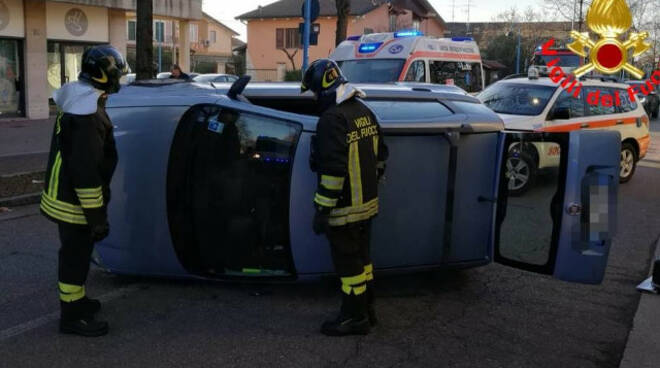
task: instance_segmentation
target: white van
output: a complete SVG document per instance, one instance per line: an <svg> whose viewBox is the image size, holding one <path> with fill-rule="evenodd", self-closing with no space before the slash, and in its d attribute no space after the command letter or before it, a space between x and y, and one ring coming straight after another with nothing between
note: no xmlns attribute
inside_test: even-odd
<svg viewBox="0 0 660 368"><path fill-rule="evenodd" d="M485 84L482 62L478 46L472 38L466 37L442 38L428 37L417 31L378 33L350 37L339 45L329 57L337 62L348 79L354 83L384 83L402 81L455 85L470 93L481 91Z"/></svg>

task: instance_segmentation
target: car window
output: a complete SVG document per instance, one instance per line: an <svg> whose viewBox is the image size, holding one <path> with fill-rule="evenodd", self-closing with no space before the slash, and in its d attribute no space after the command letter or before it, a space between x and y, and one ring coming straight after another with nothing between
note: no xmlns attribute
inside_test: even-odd
<svg viewBox="0 0 660 368"><path fill-rule="evenodd" d="M368 60L352 60L338 61L338 64L346 78L353 83L383 83L394 82L398 80L405 61L404 59L370 59Z"/></svg>
<svg viewBox="0 0 660 368"><path fill-rule="evenodd" d="M551 86L535 85L520 83L505 83L499 82L489 87L477 96L480 101L497 113L516 115L523 115L532 116L539 115L544 110L555 91L557 87Z"/></svg>
<svg viewBox="0 0 660 368"><path fill-rule="evenodd" d="M214 81L215 82L226 82L227 80L225 76L221 76L217 77Z"/></svg>
<svg viewBox="0 0 660 368"><path fill-rule="evenodd" d="M615 90L619 93L620 98L620 102L619 111L622 112L627 112L634 111L637 107L637 102L631 101L628 93L627 90L619 89Z"/></svg>
<svg viewBox="0 0 660 368"><path fill-rule="evenodd" d="M406 81L422 82L426 82L426 75L425 60L417 60L412 63L409 68L406 75L405 80Z"/></svg>
<svg viewBox="0 0 660 368"><path fill-rule="evenodd" d="M365 101L372 109L379 119L396 120L404 120L408 119L412 120L437 118L445 116L452 115L452 111L448 109L445 105L436 101L403 101L381 100L375 101Z"/></svg>
<svg viewBox="0 0 660 368"><path fill-rule="evenodd" d="M581 92L576 99L572 92L570 93L565 90L562 90L553 107L552 112L556 111L561 108L567 108L569 111L569 119L583 117L585 116L585 109L583 95Z"/></svg>
<svg viewBox="0 0 660 368"><path fill-rule="evenodd" d="M228 82L234 82L238 80L239 79L235 76L228 76L226 77Z"/></svg>
<svg viewBox="0 0 660 368"><path fill-rule="evenodd" d="M614 114L617 112L616 107L614 103L614 97L613 90L609 88L597 87L586 87L584 90L587 100L587 106L588 115L592 116L601 115ZM612 106L606 106L602 104L604 96L610 96L612 102Z"/></svg>

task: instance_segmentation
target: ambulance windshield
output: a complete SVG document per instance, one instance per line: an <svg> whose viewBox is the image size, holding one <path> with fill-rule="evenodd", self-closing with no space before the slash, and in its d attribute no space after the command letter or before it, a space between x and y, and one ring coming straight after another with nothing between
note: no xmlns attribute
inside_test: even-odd
<svg viewBox="0 0 660 368"><path fill-rule="evenodd" d="M369 60L350 60L338 61L338 63L348 81L354 83L381 83L396 82L399 78L405 59L371 59Z"/></svg>

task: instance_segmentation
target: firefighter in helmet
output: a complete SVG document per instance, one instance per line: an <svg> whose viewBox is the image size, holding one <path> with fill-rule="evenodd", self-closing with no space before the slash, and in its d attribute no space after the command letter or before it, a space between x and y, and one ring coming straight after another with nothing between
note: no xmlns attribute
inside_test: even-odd
<svg viewBox="0 0 660 368"><path fill-rule="evenodd" d="M302 93L310 89L316 97L320 115L315 136L312 142L311 167L318 175L318 184L314 199L315 213L313 228L316 234L325 233L330 243L333 262L337 273L341 280L342 303L338 318L322 323L321 332L327 335L338 336L356 334L366 334L377 321L373 306L374 301L373 286L373 267L369 253L370 233L370 221L378 212L378 181L383 172L388 152L383 140L382 132L374 114L361 101L365 94L346 80L337 64L330 59L321 59L312 63L304 74L301 87Z"/></svg>
<svg viewBox="0 0 660 368"><path fill-rule="evenodd" d="M60 332L87 336L101 336L108 332L108 322L97 321L94 316L101 308L100 301L86 297L85 285L94 244L108 236L107 206L110 200L110 182L117 163L117 153L113 136L113 126L105 110L107 96L120 90L119 78L128 71L127 64L118 50L108 45L90 47L83 55L81 71L77 81L66 84L52 94L58 111L52 139L44 190L41 197L40 211L48 218L58 224L61 245L58 262L58 285L61 307Z"/></svg>

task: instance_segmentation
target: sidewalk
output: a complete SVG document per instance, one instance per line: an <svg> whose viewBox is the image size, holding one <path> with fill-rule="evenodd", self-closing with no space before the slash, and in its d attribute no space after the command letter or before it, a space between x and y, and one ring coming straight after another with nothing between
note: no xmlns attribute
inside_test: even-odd
<svg viewBox="0 0 660 368"><path fill-rule="evenodd" d="M14 207L37 202L43 186L43 178L47 163L48 154L54 121L54 118L40 120L26 120L0 121L0 207Z"/></svg>
<svg viewBox="0 0 660 368"><path fill-rule="evenodd" d="M656 294L642 293L638 307L628 339L622 360L620 364L619 368L655 368L660 367L660 294ZM657 241L654 259L660 256L660 239ZM653 271L650 268L649 274Z"/></svg>

